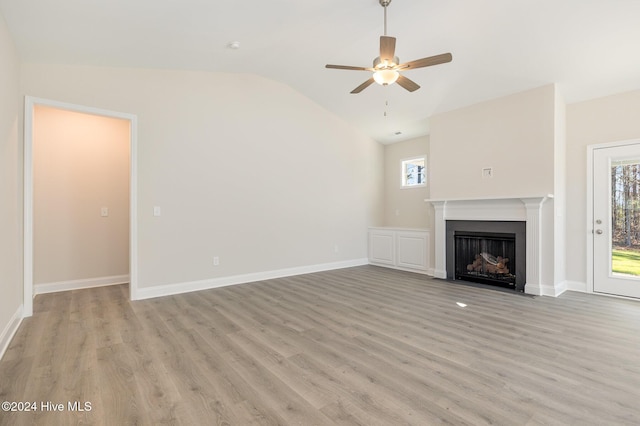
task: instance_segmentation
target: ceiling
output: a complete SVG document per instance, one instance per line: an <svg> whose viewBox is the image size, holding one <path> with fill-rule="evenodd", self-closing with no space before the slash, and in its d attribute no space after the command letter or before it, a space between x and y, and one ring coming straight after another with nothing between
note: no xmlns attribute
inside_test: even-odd
<svg viewBox="0 0 640 426"><path fill-rule="evenodd" d="M22 61L106 66L201 70L232 73L253 73L285 83L383 143L391 143L427 134L430 115L555 82L568 103L640 88L640 0L393 0L388 9L388 35L397 37L396 55L404 62L450 51L453 62L404 73L422 87L411 94L397 85L372 85L357 96L348 93L371 76L368 72L324 69L326 63L369 67L378 53L379 37L383 32L383 9L377 0L232 0L225 2L208 0L0 0L0 6ZM237 50L227 48L235 40L241 44Z"/></svg>

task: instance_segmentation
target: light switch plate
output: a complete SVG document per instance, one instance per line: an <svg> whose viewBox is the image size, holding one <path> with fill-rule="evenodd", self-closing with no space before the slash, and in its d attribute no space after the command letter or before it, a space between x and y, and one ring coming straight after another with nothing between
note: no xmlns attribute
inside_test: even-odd
<svg viewBox="0 0 640 426"><path fill-rule="evenodd" d="M153 210L153 214L156 218L157 217L161 216L161 208L158 206L154 206Z"/></svg>
<svg viewBox="0 0 640 426"><path fill-rule="evenodd" d="M109 213L109 211L108 207L102 207L101 210L101 217L108 217Z"/></svg>

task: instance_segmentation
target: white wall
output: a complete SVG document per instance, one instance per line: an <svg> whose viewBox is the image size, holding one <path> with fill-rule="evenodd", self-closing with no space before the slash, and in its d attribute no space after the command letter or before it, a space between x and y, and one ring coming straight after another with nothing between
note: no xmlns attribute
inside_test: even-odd
<svg viewBox="0 0 640 426"><path fill-rule="evenodd" d="M102 278L108 282L129 274L129 121L127 120L68 111L36 104L34 111L33 144L34 204L33 216L34 236L34 284L51 284L63 282ZM108 207L108 217L101 216L101 207Z"/></svg>
<svg viewBox="0 0 640 426"><path fill-rule="evenodd" d="M543 219L553 223L555 239L546 241L543 254L547 263L553 262L554 268L544 276L545 281L560 285L566 280L570 288L585 291L587 262L586 241L591 234L586 222L586 181L587 177L586 154L588 145L636 139L640 139L640 121L637 116L640 109L640 91L634 91L566 105L558 92L553 95L548 92L552 85L532 91L513 95L493 101L435 116L431 124L432 134L429 142L430 186L436 181L442 186L431 191L431 198L480 197L507 195L525 196L528 192L553 193L555 197L552 203L547 203ZM532 188L530 180L538 184L538 179L516 178L517 186L502 194L487 190L482 182L464 182L449 173L460 164L467 164L467 170L457 170L463 174L473 171L465 178L478 180L479 168L490 164L486 157L469 155L462 152L477 154L479 150L467 145L488 146L499 141L507 146L513 143L516 147L523 171L534 175L538 169L551 171L543 174L544 184ZM419 139L385 147L386 159L386 199L385 226L417 226L416 218L394 217L395 208L405 202L410 205L417 200L404 200L397 197L400 191L395 189L396 179L393 175L396 161L406 153L410 156L422 150L426 140ZM518 134L530 135L545 130L538 135L546 140L550 128L555 142L534 156L539 158L543 154L547 158L537 162L527 161L531 149L540 149L537 138L527 138L529 146L522 146L514 141ZM514 128L512 121L519 112L546 119L540 129L534 120L529 123L531 127L520 129ZM545 101L541 112L527 113L537 104L536 99ZM499 158L508 148L495 148L491 151ZM553 118L549 116L549 103L554 105ZM456 139L449 139L446 131L451 130ZM444 143L438 144L438 135L446 137ZM515 122L525 123L524 117L516 117ZM519 100L529 104L526 108L518 105ZM494 170L498 178L500 171L494 162ZM474 186L472 192L464 191L470 185ZM470 122L460 121L469 117L473 118Z"/></svg>
<svg viewBox="0 0 640 426"><path fill-rule="evenodd" d="M566 225L567 239L567 279L572 282L576 288L586 289L586 272L587 264L586 241L591 234L586 222L586 183L587 177L586 152L589 145L636 139L640 139L640 121L637 116L640 109L640 91L632 91L592 100L567 105L567 153L566 157L567 189Z"/></svg>
<svg viewBox="0 0 640 426"><path fill-rule="evenodd" d="M557 90L555 96L555 129L554 168L553 212L554 234L553 260L554 264L554 283L565 285L566 277L566 243L567 239L566 230L566 195L567 191L566 170L566 133L567 129L566 118L566 104L563 98Z"/></svg>
<svg viewBox="0 0 640 426"><path fill-rule="evenodd" d="M430 169L429 136L421 137L385 146L385 191L384 195L385 205L385 226L409 228L431 228L433 220L432 209L431 205L423 201L429 197L429 173ZM401 188L401 161L422 155L427 155L427 187Z"/></svg>
<svg viewBox="0 0 640 426"><path fill-rule="evenodd" d="M462 198L538 196L553 193L554 187L555 88L553 84L536 89L480 103L464 108L436 115L430 120L431 134L430 144L431 156L431 199ZM482 179L482 170L485 166L493 168L493 179Z"/></svg>
<svg viewBox="0 0 640 426"><path fill-rule="evenodd" d="M434 116L430 122L431 129L430 146L430 190L432 199L462 199L539 197L554 193L555 199L546 201L542 208L541 262L540 283L543 294L557 295L566 289L564 265L565 231L562 217L565 203L564 194L564 158L565 146L564 129L565 123L564 102L557 92L555 85L547 85L542 87L466 107ZM482 168L491 168L493 177L483 179Z"/></svg>
<svg viewBox="0 0 640 426"><path fill-rule="evenodd" d="M133 114L138 116L138 180L139 284L141 288L197 281L257 272L363 259L367 256L367 226L382 224L383 147L289 87L257 76L195 72L24 64L22 94ZM153 217L153 206L162 207L162 217ZM220 257L220 266L213 266L213 256Z"/></svg>
<svg viewBox="0 0 640 426"><path fill-rule="evenodd" d="M2 15L0 15L0 155L0 350L0 357L17 325L17 316L21 315L22 297L22 254L23 250L22 237L22 146L21 139L22 133L19 126L20 108L18 85L19 85L19 64L16 52Z"/></svg>
<svg viewBox="0 0 640 426"><path fill-rule="evenodd" d="M384 146L385 167L384 214L384 226L388 227L422 229L433 230L434 211L432 205L423 200L429 198L430 170L429 135L405 141ZM426 154L427 182L426 187L406 188L401 188L401 161L407 159L414 158ZM434 265L433 237L428 241L430 258L426 260L428 265Z"/></svg>

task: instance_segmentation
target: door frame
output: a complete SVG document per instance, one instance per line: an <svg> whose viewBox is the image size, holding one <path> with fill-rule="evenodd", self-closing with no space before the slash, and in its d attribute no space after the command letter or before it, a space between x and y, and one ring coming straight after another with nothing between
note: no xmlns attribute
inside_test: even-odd
<svg viewBox="0 0 640 426"><path fill-rule="evenodd" d="M137 217L137 116L132 114L114 111L29 96L25 96L24 117L24 149L23 210L23 221L24 225L23 238L24 257L23 264L23 317L33 316L33 286L34 246L33 223L33 137L34 109L36 105L41 105L70 111L128 120L130 124L129 144L130 148L129 187L130 208L129 215L129 278L130 300L136 300L138 289L138 240Z"/></svg>
<svg viewBox="0 0 640 426"><path fill-rule="evenodd" d="M586 272L586 291L589 293L594 293L594 251L593 236L594 230L593 223L594 219L593 214L594 205L593 198L594 183L593 185L594 173L593 155L596 149L620 147L630 145L640 145L640 138L620 141L587 145L587 190L586 199L587 203L586 210L586 249L587 247ZM623 296L618 296L610 295L616 297L625 297ZM601 294L605 295L605 293L596 293Z"/></svg>

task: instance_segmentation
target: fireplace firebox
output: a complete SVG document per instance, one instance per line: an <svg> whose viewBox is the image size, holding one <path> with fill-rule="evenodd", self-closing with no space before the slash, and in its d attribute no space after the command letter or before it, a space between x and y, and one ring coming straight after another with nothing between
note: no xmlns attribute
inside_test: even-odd
<svg viewBox="0 0 640 426"><path fill-rule="evenodd" d="M447 278L453 279L500 286L522 292L524 291L526 273L526 222L514 221L460 221L452 220L447 222Z"/></svg>
<svg viewBox="0 0 640 426"><path fill-rule="evenodd" d="M455 273L455 279L497 285L510 288L515 288L516 280L515 270L517 262L515 251L515 244L516 236L512 233L462 232L454 233Z"/></svg>

